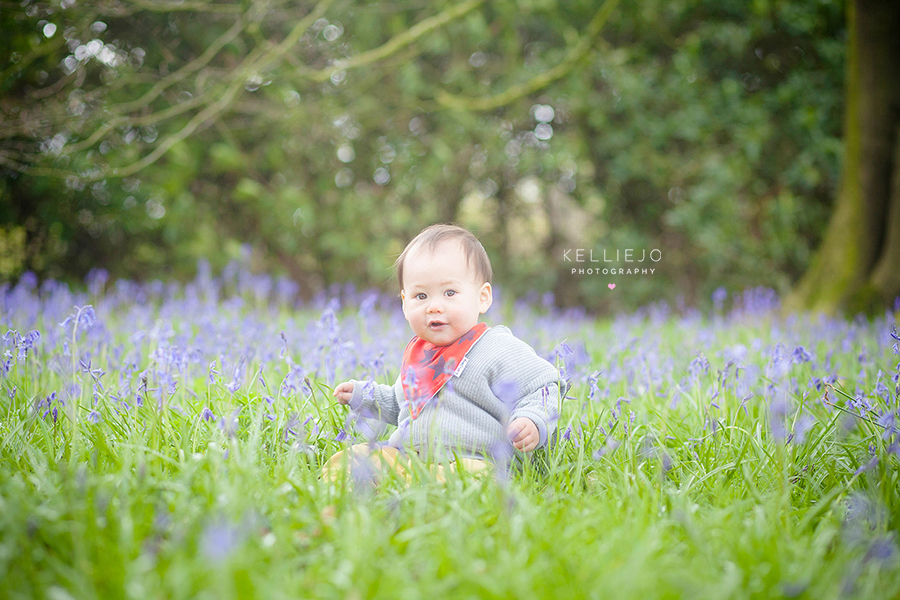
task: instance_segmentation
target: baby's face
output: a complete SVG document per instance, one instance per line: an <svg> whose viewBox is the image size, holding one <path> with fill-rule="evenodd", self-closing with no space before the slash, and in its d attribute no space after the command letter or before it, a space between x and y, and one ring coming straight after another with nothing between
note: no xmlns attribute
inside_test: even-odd
<svg viewBox="0 0 900 600"><path fill-rule="evenodd" d="M439 347L453 343L477 324L479 316L488 310L492 301L491 283L479 281L475 269L470 266L463 248L458 242L449 241L440 245L432 251L427 248L416 248L406 256L403 271L403 288L401 292L403 312L413 331L419 337Z"/></svg>

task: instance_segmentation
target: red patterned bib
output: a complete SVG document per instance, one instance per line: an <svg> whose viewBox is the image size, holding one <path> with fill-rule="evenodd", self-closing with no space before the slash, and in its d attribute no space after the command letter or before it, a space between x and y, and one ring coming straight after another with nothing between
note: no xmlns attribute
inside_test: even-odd
<svg viewBox="0 0 900 600"><path fill-rule="evenodd" d="M403 391L413 419L417 418L426 404L434 397L451 377L461 373L466 361L465 356L472 347L489 328L483 323L478 323L456 341L446 346L436 346L416 336L409 343L405 349L401 369Z"/></svg>

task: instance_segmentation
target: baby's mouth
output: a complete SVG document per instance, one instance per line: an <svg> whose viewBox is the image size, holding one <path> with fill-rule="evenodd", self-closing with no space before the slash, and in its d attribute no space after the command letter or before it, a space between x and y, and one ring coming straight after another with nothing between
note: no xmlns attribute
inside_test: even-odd
<svg viewBox="0 0 900 600"><path fill-rule="evenodd" d="M439 321L431 321L428 323L428 327L432 329L439 329L444 327L448 324L447 323Z"/></svg>

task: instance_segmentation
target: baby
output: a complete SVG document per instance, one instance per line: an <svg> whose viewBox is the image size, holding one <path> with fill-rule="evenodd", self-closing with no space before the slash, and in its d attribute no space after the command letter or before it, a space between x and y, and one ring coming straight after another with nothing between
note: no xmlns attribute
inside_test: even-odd
<svg viewBox="0 0 900 600"><path fill-rule="evenodd" d="M397 447L414 451L427 460L443 462L464 461L466 470L480 470L501 444L527 452L546 445L555 428L560 391L558 370L503 326L488 327L478 319L492 306L492 267L484 249L473 233L453 225L430 225L407 245L396 263L403 313L415 335L405 349L400 375L393 386L351 380L335 386L334 397L365 416L373 416L399 427L389 439L389 446L381 450L382 458L393 466L397 458ZM367 445L350 448L352 457L372 451ZM328 464L335 465L344 453L337 453Z"/></svg>

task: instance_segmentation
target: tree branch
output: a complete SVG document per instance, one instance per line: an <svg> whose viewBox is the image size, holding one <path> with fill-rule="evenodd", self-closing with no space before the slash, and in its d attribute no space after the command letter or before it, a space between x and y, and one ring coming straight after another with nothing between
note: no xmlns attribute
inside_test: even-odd
<svg viewBox="0 0 900 600"><path fill-rule="evenodd" d="M265 52L258 58L247 57L241 67L232 72L229 84L217 101L209 105L192 118L181 130L168 136L160 142L152 152L127 166L103 170L85 177L86 181L94 181L111 177L128 177L154 163L176 144L186 139L201 127L216 118L232 104L240 91L246 78L253 73L263 71L288 50L323 13L332 0L323 0L311 12L301 19L284 40L274 48Z"/></svg>
<svg viewBox="0 0 900 600"><path fill-rule="evenodd" d="M437 90L436 99L439 104L447 108L474 111L489 111L499 108L538 91L569 74L588 53L619 0L606 0L589 24L584 35L570 51L564 60L557 65L527 81L511 87L505 91L494 95L481 97L466 97L451 94L442 90Z"/></svg>
<svg viewBox="0 0 900 600"><path fill-rule="evenodd" d="M222 87L217 86L197 97L164 110L139 117L129 117L124 114L147 106L169 87L207 65L222 47L239 35L261 9L259 4L255 4L256 10L249 11L192 62L157 83L141 97L113 108L117 115L102 125L87 138L64 148L63 153L69 154L87 149L98 142L116 127L124 125L146 125L162 122L200 106L216 97L176 132L164 137L149 154L125 166L102 168L81 176L84 181L96 181L111 177L127 177L153 164L175 145L209 124L232 106L247 78L274 68L297 43L310 26L321 17L333 0L322 0L276 45L265 50L261 48L244 58L240 65L228 74ZM468 0L420 22L392 38L382 46L350 58L338 61L326 69L297 73L302 77L316 81L327 80L336 69L358 68L391 57L404 48L408 48L428 33L468 13L483 4L486 0ZM26 174L58 177L72 176L71 172L45 167L30 166L13 159L7 152L0 156L0 163Z"/></svg>
<svg viewBox="0 0 900 600"><path fill-rule="evenodd" d="M176 144L184 140L191 135L202 125L206 124L228 108L242 87L242 82L237 81L232 83L223 95L214 103L208 106L196 115L179 131L167 137L149 154L125 167L115 168L89 176L87 181L96 181L110 176L120 178L127 177L154 163Z"/></svg>
<svg viewBox="0 0 900 600"><path fill-rule="evenodd" d="M142 119L133 119L123 115L147 106L168 88L195 72L206 66L219 51L242 32L251 21L255 20L264 9L261 2L255 2L252 9L243 14L228 30L211 43L209 47L198 57L178 70L159 80L140 98L114 106L110 112L115 116L103 124L85 139L66 147L65 152L69 154L89 148L105 137L110 131L122 125L135 124L145 125L163 121L183 113L202 103L205 94L184 102Z"/></svg>
<svg viewBox="0 0 900 600"><path fill-rule="evenodd" d="M444 25L467 14L487 1L485 0L469 0L455 5L441 13L425 19L407 30L392 38L383 45L350 58L339 60L329 67L320 70L310 71L301 70L300 74L312 80L319 82L329 79L335 70L347 70L368 65L391 56L403 48L409 46L427 34Z"/></svg>
<svg viewBox="0 0 900 600"><path fill-rule="evenodd" d="M53 40L49 40L45 43L40 44L26 56L5 70L0 75L0 80L5 81L12 76L23 70L40 57L55 51L61 47L65 42L62 35Z"/></svg>
<svg viewBox="0 0 900 600"><path fill-rule="evenodd" d="M138 99L120 104L114 107L113 111L119 114L131 112L144 107L154 100L165 90L208 64L213 57L227 44L240 34L249 23L254 20L263 12L264 8L260 2L254 2L252 9L246 12L224 33L211 43L207 49L198 57L181 68L156 82L150 90Z"/></svg>
<svg viewBox="0 0 900 600"><path fill-rule="evenodd" d="M131 3L139 7L141 10L151 12L173 12L184 11L213 13L234 14L243 12L243 8L242 3L238 2L232 4L211 2L180 2L141 0L131 0Z"/></svg>

